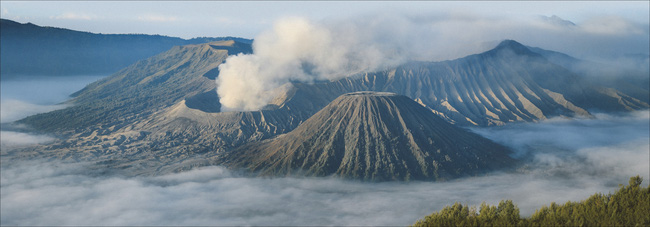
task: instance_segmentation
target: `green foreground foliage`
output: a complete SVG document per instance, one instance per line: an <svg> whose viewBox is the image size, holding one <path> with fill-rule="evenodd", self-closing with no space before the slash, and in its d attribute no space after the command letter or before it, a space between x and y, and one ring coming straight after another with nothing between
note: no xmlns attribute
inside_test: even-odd
<svg viewBox="0 0 650 227"><path fill-rule="evenodd" d="M638 176L631 178L628 186L621 185L615 193L606 195L598 193L581 202L568 202L563 205L553 203L538 210L529 218L520 217L518 207L510 200L501 201L497 206L487 205L483 202L477 212L476 206L470 207L457 203L450 207L445 207L440 212L435 212L416 222L414 226L595 226L650 226L650 186L645 188L641 187L642 178Z"/></svg>

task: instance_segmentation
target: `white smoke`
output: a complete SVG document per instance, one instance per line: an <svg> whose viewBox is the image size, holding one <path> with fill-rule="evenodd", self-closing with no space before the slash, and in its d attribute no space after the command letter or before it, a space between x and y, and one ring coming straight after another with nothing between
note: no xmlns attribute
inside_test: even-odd
<svg viewBox="0 0 650 227"><path fill-rule="evenodd" d="M225 64L220 65L220 74L217 80L218 92L222 106L222 111L235 110L258 110L268 103L273 97L273 93L276 88L293 81L306 82L312 82L318 80L336 80L364 70L375 70L381 67L389 67L403 62L402 54L388 54L397 52L396 48L386 45L359 31L360 27L354 25L333 29L320 24L316 24L302 18L287 18L278 21L271 30L257 37L253 45L254 54L250 55L242 54L228 58Z"/></svg>

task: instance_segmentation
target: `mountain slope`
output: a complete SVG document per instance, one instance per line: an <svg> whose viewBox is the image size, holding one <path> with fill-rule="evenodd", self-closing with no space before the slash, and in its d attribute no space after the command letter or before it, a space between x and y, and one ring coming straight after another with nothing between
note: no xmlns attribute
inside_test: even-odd
<svg viewBox="0 0 650 227"><path fill-rule="evenodd" d="M500 125L510 122L540 120L555 116L589 116L588 110L617 111L625 111L648 108L648 104L628 96L616 90L595 85L566 69L549 61L542 56L529 50L524 46L514 41L504 41L494 49L486 52L454 60L439 62L411 62L390 70L359 75L331 82L312 84L295 84L295 94L290 100L295 99L309 107L317 109L342 94L350 92L366 90L392 92L405 95L430 108L448 121L462 125L477 125L481 126Z"/></svg>
<svg viewBox="0 0 650 227"><path fill-rule="evenodd" d="M220 113L214 78L218 75L218 66L230 55L250 51L250 45L231 41L222 41L203 44L175 47L166 52L132 65L111 76L91 84L75 94L75 98L71 100L72 107L28 117L18 122L38 131L54 133L64 139L49 144L22 150L20 155L37 154L41 156L70 160L99 161L97 166L105 166L117 169L128 169L130 174L158 174L167 170L157 168L180 162L185 159L194 159L200 155L217 154L248 142L262 140L291 130L314 113L292 112L286 108L272 108L260 111Z"/></svg>
<svg viewBox="0 0 650 227"><path fill-rule="evenodd" d="M342 95L292 131L276 138L246 145L226 154L226 164L235 167L245 167L265 175L293 175L323 176L334 175L346 178L370 180L444 180L512 166L515 161L508 156L509 150L484 138L456 127L438 117L430 111L407 97L390 93L358 92Z"/></svg>
<svg viewBox="0 0 650 227"><path fill-rule="evenodd" d="M600 63L589 61L581 60L562 53L542 49L535 47L528 47L530 50L543 56L551 62L559 65L573 72L596 85L613 88L627 95L646 103L650 102L650 66L650 56L640 56L634 55L625 61L624 66L614 64Z"/></svg>
<svg viewBox="0 0 650 227"><path fill-rule="evenodd" d="M232 41L219 41L204 44L177 46L168 51L145 60L140 61L120 71L113 75L91 84L74 94L75 98L70 101L73 107L28 117L18 122L32 126L38 130L50 132L59 132L73 130L87 130L91 128L113 131L121 127L131 124L140 119L144 119L153 113L162 109L173 105L186 98L194 101L193 97L210 91L215 92L216 86L209 76L229 55L250 51L250 46Z"/></svg>
<svg viewBox="0 0 650 227"><path fill-rule="evenodd" d="M73 107L29 117L18 122L40 131L51 132L63 138L54 143L30 149L40 155L74 160L101 161L108 167L126 170L131 174L157 174L204 165L219 164L222 156L240 146L290 132L341 95L357 91L386 91L404 95L424 106L448 122L458 125L482 126L501 125L511 122L534 121L556 116L589 116L589 109L601 107L609 111L624 111L647 108L647 104L612 89L595 86L564 68L547 60L542 56L513 41L506 41L493 50L459 59L441 62L411 62L389 70L355 75L341 80L311 84L296 83L277 89L278 96L262 110L246 112L221 112L214 79L218 76L218 67L228 55L249 51L251 46L240 42L225 41L205 44L175 47L167 52L139 62L109 77L88 86L79 92L71 102Z"/></svg>
<svg viewBox="0 0 650 227"><path fill-rule="evenodd" d="M138 61L166 51L174 46L196 44L214 41L227 40L235 40L249 44L251 40L227 37L223 38L199 38L187 40L179 38L156 35L116 34L98 34L59 28L38 26L30 23L24 24L0 18L0 54L2 58L0 70L3 79L10 79L16 77L28 75L35 75L40 76L106 74L113 73Z"/></svg>

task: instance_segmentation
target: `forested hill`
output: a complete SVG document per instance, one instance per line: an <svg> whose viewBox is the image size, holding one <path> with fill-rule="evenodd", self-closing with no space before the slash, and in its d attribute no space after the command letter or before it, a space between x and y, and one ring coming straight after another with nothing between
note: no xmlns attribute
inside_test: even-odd
<svg viewBox="0 0 650 227"><path fill-rule="evenodd" d="M224 40L233 40L243 43L252 43L252 40L232 37L181 39L181 38L156 35L128 34L99 34L52 27L46 27L35 25L30 23L22 24L11 20L1 19L0 32L0 43L1 71L2 79L10 79L20 76L30 75L45 76L68 75L111 74L134 63L139 60L145 59L168 50L174 46L203 43Z"/></svg>
<svg viewBox="0 0 650 227"><path fill-rule="evenodd" d="M487 205L483 203L478 210L474 207L470 208L457 203L450 207L446 207L416 222L415 226L650 226L650 185L646 187L641 186L642 178L637 176L631 178L628 186L622 186L613 194L594 194L586 200L579 202L568 202L563 205L552 203L539 209L530 218L522 218L516 205L510 200L500 202L498 206Z"/></svg>

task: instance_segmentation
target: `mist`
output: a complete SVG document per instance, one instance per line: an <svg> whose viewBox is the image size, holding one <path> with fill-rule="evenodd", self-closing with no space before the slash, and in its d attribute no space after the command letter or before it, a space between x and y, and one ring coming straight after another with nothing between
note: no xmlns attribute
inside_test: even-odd
<svg viewBox="0 0 650 227"><path fill-rule="evenodd" d="M464 178L446 182L398 182L368 183L330 178L248 178L219 166L206 167L182 173L151 177L125 177L118 175L107 175L86 168L93 163L64 163L40 160L3 162L1 174L1 225L408 225L425 216L455 202L478 206L482 201L495 205L502 199L512 199L519 207L523 215L530 215L538 208L551 202L564 203L569 200L578 201L596 193L614 192L620 184L626 184L630 176L641 175L647 184L649 179L650 111L641 111L623 115L596 114L595 119L570 119L556 118L536 123L525 123L489 128L471 128L471 130L514 149L518 158L527 162L518 172L494 172L484 176Z"/></svg>
<svg viewBox="0 0 650 227"><path fill-rule="evenodd" d="M485 15L474 12L454 11L445 13L370 13L347 18L316 21L295 17L279 19L272 27L255 38L253 45L254 54L230 56L220 67L220 75L216 81L223 111L249 111L262 109L281 88L285 89L290 82L307 82L340 79L360 72L387 69L411 60L426 61L450 60L489 50L505 39L513 39L526 45L562 52L582 59L609 62L614 66L636 69L648 68L647 56L650 50L650 33L648 25L630 21L620 17L607 15L592 18L576 23L554 16L539 16L521 17Z"/></svg>
<svg viewBox="0 0 650 227"><path fill-rule="evenodd" d="M19 77L13 80L2 80L0 91L1 115L2 123L12 122L34 114L46 112L67 107L63 102L69 99L71 94L81 89L92 82L105 77L105 75L90 75L88 76L72 76L50 77L27 76Z"/></svg>
<svg viewBox="0 0 650 227"><path fill-rule="evenodd" d="M88 76L69 76L55 77L33 76L23 76L19 77L9 76L9 78L18 78L9 80L3 78L0 84L0 122L2 125L0 128L0 147L4 148L9 147L27 145L37 143L45 143L54 140L49 136L15 131L22 126L13 124L10 128L8 124L34 114L42 113L65 108L71 105L63 103L69 99L71 94L81 89L90 83L106 76L103 75L90 75Z"/></svg>

